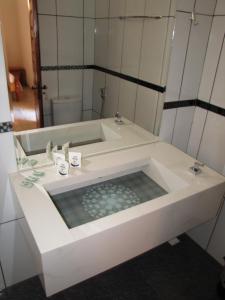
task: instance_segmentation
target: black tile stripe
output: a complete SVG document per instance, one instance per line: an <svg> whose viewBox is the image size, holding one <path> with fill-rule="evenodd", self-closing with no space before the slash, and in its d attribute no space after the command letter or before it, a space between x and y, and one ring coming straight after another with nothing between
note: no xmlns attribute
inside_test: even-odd
<svg viewBox="0 0 225 300"><path fill-rule="evenodd" d="M219 107L215 105L208 102L203 101L198 99L196 105L197 103L196 107L197 106L204 109L215 113L222 116L225 116L225 109L221 107Z"/></svg>
<svg viewBox="0 0 225 300"><path fill-rule="evenodd" d="M147 88L157 91L161 93L164 93L166 90L166 86L160 86L150 82L146 81L121 73L111 70L101 67L95 65L94 64L93 69L97 70L101 72L104 72L113 76L119 77L120 78L134 83Z"/></svg>
<svg viewBox="0 0 225 300"><path fill-rule="evenodd" d="M165 110L178 108L185 107L189 107L194 106L199 107L208 111L210 111L219 115L224 116L225 116L225 108L220 107L215 105L208 102L203 101L198 99L194 99L192 100L183 100L178 101L166 102L164 104L164 108Z"/></svg>
<svg viewBox="0 0 225 300"><path fill-rule="evenodd" d="M196 99L192 99L194 100L183 100L177 101L165 102L164 104L164 108L165 110L170 109L179 108L183 107L196 106Z"/></svg>
<svg viewBox="0 0 225 300"><path fill-rule="evenodd" d="M12 122L10 121L8 122L4 122L0 123L0 133L4 133L11 132L13 128Z"/></svg>
<svg viewBox="0 0 225 300"><path fill-rule="evenodd" d="M139 79L135 77L134 77L118 72L108 69L95 65L63 65L59 66L41 66L41 71L46 71L65 70L78 70L91 69L106 73L128 81L139 85L156 91L162 93L166 92L166 86L160 86L150 82Z"/></svg>
<svg viewBox="0 0 225 300"><path fill-rule="evenodd" d="M57 71L62 70L78 70L89 69L93 69L93 65L62 65L60 66L41 66L41 71L54 71L59 70Z"/></svg>

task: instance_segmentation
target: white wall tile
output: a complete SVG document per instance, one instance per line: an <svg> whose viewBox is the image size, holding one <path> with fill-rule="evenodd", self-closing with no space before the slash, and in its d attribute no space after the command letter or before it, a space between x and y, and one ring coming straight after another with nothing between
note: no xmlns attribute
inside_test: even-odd
<svg viewBox="0 0 225 300"><path fill-rule="evenodd" d="M216 218L212 220L199 226L193 229L187 233L190 237L204 249L206 249L207 245L208 245L209 239L216 221Z"/></svg>
<svg viewBox="0 0 225 300"><path fill-rule="evenodd" d="M134 121L135 108L136 100L137 89L137 85L128 81L124 80L121 80L120 83L119 103L118 111L119 111L121 115L128 119L132 121Z"/></svg>
<svg viewBox="0 0 225 300"><path fill-rule="evenodd" d="M83 109L86 110L92 110L92 103L93 85L93 70L84 70L84 76L83 81L84 79L83 88Z"/></svg>
<svg viewBox="0 0 225 300"><path fill-rule="evenodd" d="M154 91L141 86L138 86L137 98L135 116L135 123L140 126L151 132L153 132L154 131L155 119L157 108L158 97L158 93Z"/></svg>
<svg viewBox="0 0 225 300"><path fill-rule="evenodd" d="M59 71L59 96L66 96L64 97L70 96L74 96L82 98L82 70L66 70L64 71Z"/></svg>
<svg viewBox="0 0 225 300"><path fill-rule="evenodd" d="M106 81L106 77L105 73L97 71L94 71L93 91L93 111L100 113L101 111L102 104L102 100L100 96L100 90L101 88L105 88Z"/></svg>
<svg viewBox="0 0 225 300"><path fill-rule="evenodd" d="M173 130L174 128L175 123L176 111L178 109L168 109L163 111L161 124L160 133L159 135L162 140L168 143L172 143Z"/></svg>
<svg viewBox="0 0 225 300"><path fill-rule="evenodd" d="M18 171L17 170L14 141L12 132L8 133L0 134L0 143L1 147L0 156L0 162L1 166L0 171L0 188L1 192L0 197L0 223L6 222L12 220L17 217L20 211L17 208L14 201L8 176L8 173L14 172Z"/></svg>
<svg viewBox="0 0 225 300"><path fill-rule="evenodd" d="M142 38L143 22L139 20L127 20L126 22L125 20L125 25L123 41L122 63L121 70L122 73L127 74L131 76L138 77L138 74L140 58L141 46Z"/></svg>
<svg viewBox="0 0 225 300"><path fill-rule="evenodd" d="M195 9L197 13L207 14L209 15L213 15L214 13L215 8L216 4L216 0L197 0L196 2Z"/></svg>
<svg viewBox="0 0 225 300"><path fill-rule="evenodd" d="M173 18L169 18L168 21L167 33L165 43L164 53L163 60L163 64L161 72L161 78L160 85L162 86L166 86L167 84L168 75L169 71L169 67L171 56L172 50L173 34L175 26L175 19ZM165 102L165 97L164 98L163 102L164 100ZM162 95L164 96L166 95Z"/></svg>
<svg viewBox="0 0 225 300"><path fill-rule="evenodd" d="M217 0L217 3L215 11L215 15L221 15L219 14L225 15L225 1L223 0Z"/></svg>
<svg viewBox="0 0 225 300"><path fill-rule="evenodd" d="M188 147L187 152L190 156L195 157L197 156L198 150L200 145L201 137L203 133L203 130L207 113L207 110L201 109L203 108L196 107L193 120L191 131L189 139Z"/></svg>
<svg viewBox="0 0 225 300"><path fill-rule="evenodd" d="M81 19L65 17L58 17L58 61L59 65L82 65L83 63L83 20ZM71 32L73 32L72 39L71 36Z"/></svg>
<svg viewBox="0 0 225 300"><path fill-rule="evenodd" d="M190 25L189 15L184 13L177 13L176 17L175 34L174 39L172 45L172 50L170 62L168 78L167 82L166 101L176 101L179 99L179 95L182 78L183 71L185 60L185 56L188 43L188 37L189 33Z"/></svg>
<svg viewBox="0 0 225 300"><path fill-rule="evenodd" d="M171 0L170 12L170 16L175 16L176 14L176 10L177 0Z"/></svg>
<svg viewBox="0 0 225 300"><path fill-rule="evenodd" d="M84 22L84 63L85 65L89 65L94 64L94 44L95 20L93 19L85 19Z"/></svg>
<svg viewBox="0 0 225 300"><path fill-rule="evenodd" d="M140 78L146 81L149 81L156 84L160 84L163 65L164 53L165 44L167 32L167 20L168 19L164 18L159 20L153 19L148 20L144 21L144 28L143 35L142 48L140 68Z"/></svg>
<svg viewBox="0 0 225 300"><path fill-rule="evenodd" d="M108 59L108 68L115 71L120 71L121 65L122 48L123 42L123 40L124 20L114 19L110 19L109 24L109 28L108 43L109 47L108 54L109 52Z"/></svg>
<svg viewBox="0 0 225 300"><path fill-rule="evenodd" d="M224 41L221 55L217 72L213 89L211 101L212 104L225 108L225 66L225 41Z"/></svg>
<svg viewBox="0 0 225 300"><path fill-rule="evenodd" d="M106 96L104 108L104 117L113 117L118 110L119 92L120 83L120 79L117 77L112 76L110 75L106 75Z"/></svg>
<svg viewBox="0 0 225 300"><path fill-rule="evenodd" d="M47 0L49 1L43 0L38 0L37 3L38 9L38 13L41 14L49 14L56 15L56 1L54 0Z"/></svg>
<svg viewBox="0 0 225 300"><path fill-rule="evenodd" d="M100 118L100 115L97 113L93 111L92 112L92 120L96 120Z"/></svg>
<svg viewBox="0 0 225 300"><path fill-rule="evenodd" d="M125 14L126 16L139 15L144 15L145 11L145 0L126 0L126 10Z"/></svg>
<svg viewBox="0 0 225 300"><path fill-rule="evenodd" d="M168 16L170 12L170 0L146 0L146 4L145 13L146 16Z"/></svg>
<svg viewBox="0 0 225 300"><path fill-rule="evenodd" d="M224 117L208 111L208 114L201 144L198 159L217 171L222 173L225 163L225 157L224 153L225 145L225 134L224 136L225 128L225 119Z"/></svg>
<svg viewBox="0 0 225 300"><path fill-rule="evenodd" d="M177 10L187 11L189 12L193 11L194 7L195 0L177 0Z"/></svg>
<svg viewBox="0 0 225 300"><path fill-rule="evenodd" d="M181 95L180 99L184 100L193 99L197 98L198 94L199 87L201 80L202 71L203 71L205 55L211 26L212 18L207 16L198 15L197 20L200 23L197 25L192 25L191 33L189 43L187 56L184 73L182 86Z"/></svg>
<svg viewBox="0 0 225 300"><path fill-rule="evenodd" d="M40 15L39 18L39 27L40 43L41 63L42 66L53 66L57 65L57 40L56 21L56 17L52 16L46 16Z"/></svg>
<svg viewBox="0 0 225 300"><path fill-rule="evenodd" d="M58 15L71 16L83 17L83 0L57 0L57 13Z"/></svg>
<svg viewBox="0 0 225 300"><path fill-rule="evenodd" d="M44 127L54 126L53 125L53 118L52 114L44 114Z"/></svg>
<svg viewBox="0 0 225 300"><path fill-rule="evenodd" d="M42 85L46 85L47 87L48 88L44 91L45 97L46 99L50 99L54 98L58 96L58 82L57 71L42 71L41 75L42 77Z"/></svg>
<svg viewBox="0 0 225 300"><path fill-rule="evenodd" d="M190 15L181 12L177 12L176 17L176 23L174 35L174 39L172 47L172 53L170 61L169 71L167 83L166 100L167 102L170 101L184 100L180 95L181 82L183 77L184 66L186 53L188 44L188 40L191 22L190 24ZM185 83L187 82L188 76L186 76ZM166 76L164 76L164 80L166 83ZM167 49L167 53L169 52Z"/></svg>
<svg viewBox="0 0 225 300"><path fill-rule="evenodd" d="M207 52L206 56L205 61L202 77L198 96L200 100L208 101L210 100L211 92L213 84L216 71L217 65L224 36L225 30L225 17L214 17L212 25Z"/></svg>
<svg viewBox="0 0 225 300"><path fill-rule="evenodd" d="M82 121L88 121L92 120L92 110L85 110L87 111L83 111L82 114Z"/></svg>
<svg viewBox="0 0 225 300"><path fill-rule="evenodd" d="M109 16L109 0L96 0L96 18L105 18Z"/></svg>
<svg viewBox="0 0 225 300"><path fill-rule="evenodd" d="M84 0L84 17L93 18L95 18L95 0Z"/></svg>
<svg viewBox="0 0 225 300"><path fill-rule="evenodd" d="M97 19L95 23L95 49L94 53L95 57L95 64L102 67L107 67L108 53L108 28L109 24L108 20L104 19Z"/></svg>
<svg viewBox="0 0 225 300"><path fill-rule="evenodd" d="M194 107L183 107L185 108L180 108L177 110L177 114L175 124L173 137L172 142L172 144L180 149L185 152L186 152L188 144L189 137L191 129L193 117L194 115Z"/></svg>
<svg viewBox="0 0 225 300"><path fill-rule="evenodd" d="M224 204L217 223L216 228L212 237L211 241L209 245L208 251L220 264L224 265L224 259L223 259L225 255L225 241L224 237L225 219L225 206Z"/></svg>
<svg viewBox="0 0 225 300"><path fill-rule="evenodd" d="M109 16L111 17L115 17L124 16L125 14L126 0L110 0L110 5Z"/></svg>
<svg viewBox="0 0 225 300"><path fill-rule="evenodd" d="M52 111L52 104L50 99L43 98L43 110L44 116L47 115L51 115Z"/></svg>
<svg viewBox="0 0 225 300"><path fill-rule="evenodd" d="M7 286L10 286L16 283L24 280L34 276L37 274L33 258L23 232L20 226L20 221L22 224L24 219L7 223L0 226L0 257Z"/></svg>

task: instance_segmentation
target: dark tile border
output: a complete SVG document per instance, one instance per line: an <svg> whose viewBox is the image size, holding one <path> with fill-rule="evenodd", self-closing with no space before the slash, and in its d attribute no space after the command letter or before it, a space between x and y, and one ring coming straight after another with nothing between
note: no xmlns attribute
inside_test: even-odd
<svg viewBox="0 0 225 300"><path fill-rule="evenodd" d="M11 121L7 122L4 122L0 123L0 133L4 133L11 132L13 130L13 126Z"/></svg>
<svg viewBox="0 0 225 300"><path fill-rule="evenodd" d="M146 81L121 73L108 69L95 65L62 65L60 66L41 66L41 71L47 71L66 70L80 70L91 69L106 73L111 75L128 81L139 85L156 91L162 93L166 92L166 86L160 86L150 82Z"/></svg>
<svg viewBox="0 0 225 300"><path fill-rule="evenodd" d="M59 66L41 66L41 71L54 71L58 70L56 71L65 70L80 70L89 69L93 69L93 65L61 65Z"/></svg>
<svg viewBox="0 0 225 300"><path fill-rule="evenodd" d="M157 91L161 93L164 93L166 90L166 86L160 86L150 82L139 79L135 77L134 77L121 73L111 70L101 67L94 65L93 68L94 69L98 71L106 73L131 82L147 88Z"/></svg>
<svg viewBox="0 0 225 300"><path fill-rule="evenodd" d="M203 101L198 99L195 99L191 100L182 100L178 101L166 102L164 104L164 108L165 110L178 108L195 106L217 114L223 116L225 116L225 108L219 107L215 105L208 102Z"/></svg>
<svg viewBox="0 0 225 300"><path fill-rule="evenodd" d="M183 100L177 101L165 102L164 104L164 108L165 110L168 109L180 108L183 107L196 106L196 102L197 100L195 99L193 100Z"/></svg>
<svg viewBox="0 0 225 300"><path fill-rule="evenodd" d="M215 113L222 116L225 116L225 109L221 107L219 107L215 105L208 102L203 101L198 99L197 102L196 106L197 106L204 109Z"/></svg>

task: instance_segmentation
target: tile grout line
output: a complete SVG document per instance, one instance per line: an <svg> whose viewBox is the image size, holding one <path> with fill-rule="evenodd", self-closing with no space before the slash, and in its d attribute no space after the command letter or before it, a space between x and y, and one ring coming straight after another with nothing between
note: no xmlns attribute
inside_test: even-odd
<svg viewBox="0 0 225 300"><path fill-rule="evenodd" d="M93 82L92 87L92 116L93 118L94 106L94 71L93 69L92 76L93 74L92 79L92 84ZM95 55L96 39L95 37L96 33L95 35L96 27L96 18L94 18L94 48L93 59L93 63L95 63ZM96 0L94 0L94 17L96 17Z"/></svg>
<svg viewBox="0 0 225 300"><path fill-rule="evenodd" d="M166 52L168 44L168 39L170 23L170 18L168 18L167 23L166 38L164 48L163 54L163 58L161 70L160 79L160 84L162 84L164 70L165 66L165 62L167 54ZM157 117L159 108L160 96L158 92L157 99L157 103L155 117L153 129L153 132L155 132L156 128L157 121ZM170 0L169 11L169 15L171 14L172 0ZM173 40L171 39L170 39L171 41ZM159 128L158 130L160 130ZM170 54L171 56L171 53ZM165 100L165 97L164 98Z"/></svg>
<svg viewBox="0 0 225 300"><path fill-rule="evenodd" d="M202 71L201 75L201 79L202 79L204 68L206 60L208 50L210 39L211 34L213 25L214 17L215 12L218 0L216 0L215 5L213 12L210 28L210 29L207 42L206 51L204 57L204 62ZM198 159L199 152L200 150L201 142L202 140L205 127L208 114L208 110L207 110L202 131L201 137L199 142L198 149L196 155L196 159ZM194 122L194 118L193 116L192 124L188 140L188 144L189 144L191 133L192 127ZM200 86L201 86L201 82L200 80L200 84L198 88L198 95L197 97L199 96ZM197 104L196 102L197 106L200 107L198 100L197 98Z"/></svg>
<svg viewBox="0 0 225 300"><path fill-rule="evenodd" d="M137 78L140 78L141 63L142 55L143 45L144 31L144 27L145 23L143 19L142 21L141 36L141 45L140 50L138 63L138 67ZM135 102L134 108L134 112L133 119L135 123L136 112L137 108L138 92L139 90L139 86L137 83L136 85ZM146 10L147 4L147 0L145 0L144 7L144 13Z"/></svg>
<svg viewBox="0 0 225 300"><path fill-rule="evenodd" d="M81 118L82 122L84 118L84 112L83 114L84 110L84 85L85 73L84 68L81 70L82 74L82 107ZM82 20L83 26L83 55L82 62L83 60L83 65L84 67L85 53L85 26L84 11L85 9L84 4L84 0L83 3L83 16Z"/></svg>

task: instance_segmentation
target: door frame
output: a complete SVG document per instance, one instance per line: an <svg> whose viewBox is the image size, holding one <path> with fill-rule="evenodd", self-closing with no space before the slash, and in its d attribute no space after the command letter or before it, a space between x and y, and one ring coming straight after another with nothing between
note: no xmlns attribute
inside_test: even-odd
<svg viewBox="0 0 225 300"><path fill-rule="evenodd" d="M40 48L39 28L38 17L37 0L29 0L30 12L29 16L30 22L31 43L32 53L32 59L34 78L34 89L36 90L37 106L36 116L40 127L44 127L43 108L43 101L42 84L41 69Z"/></svg>

